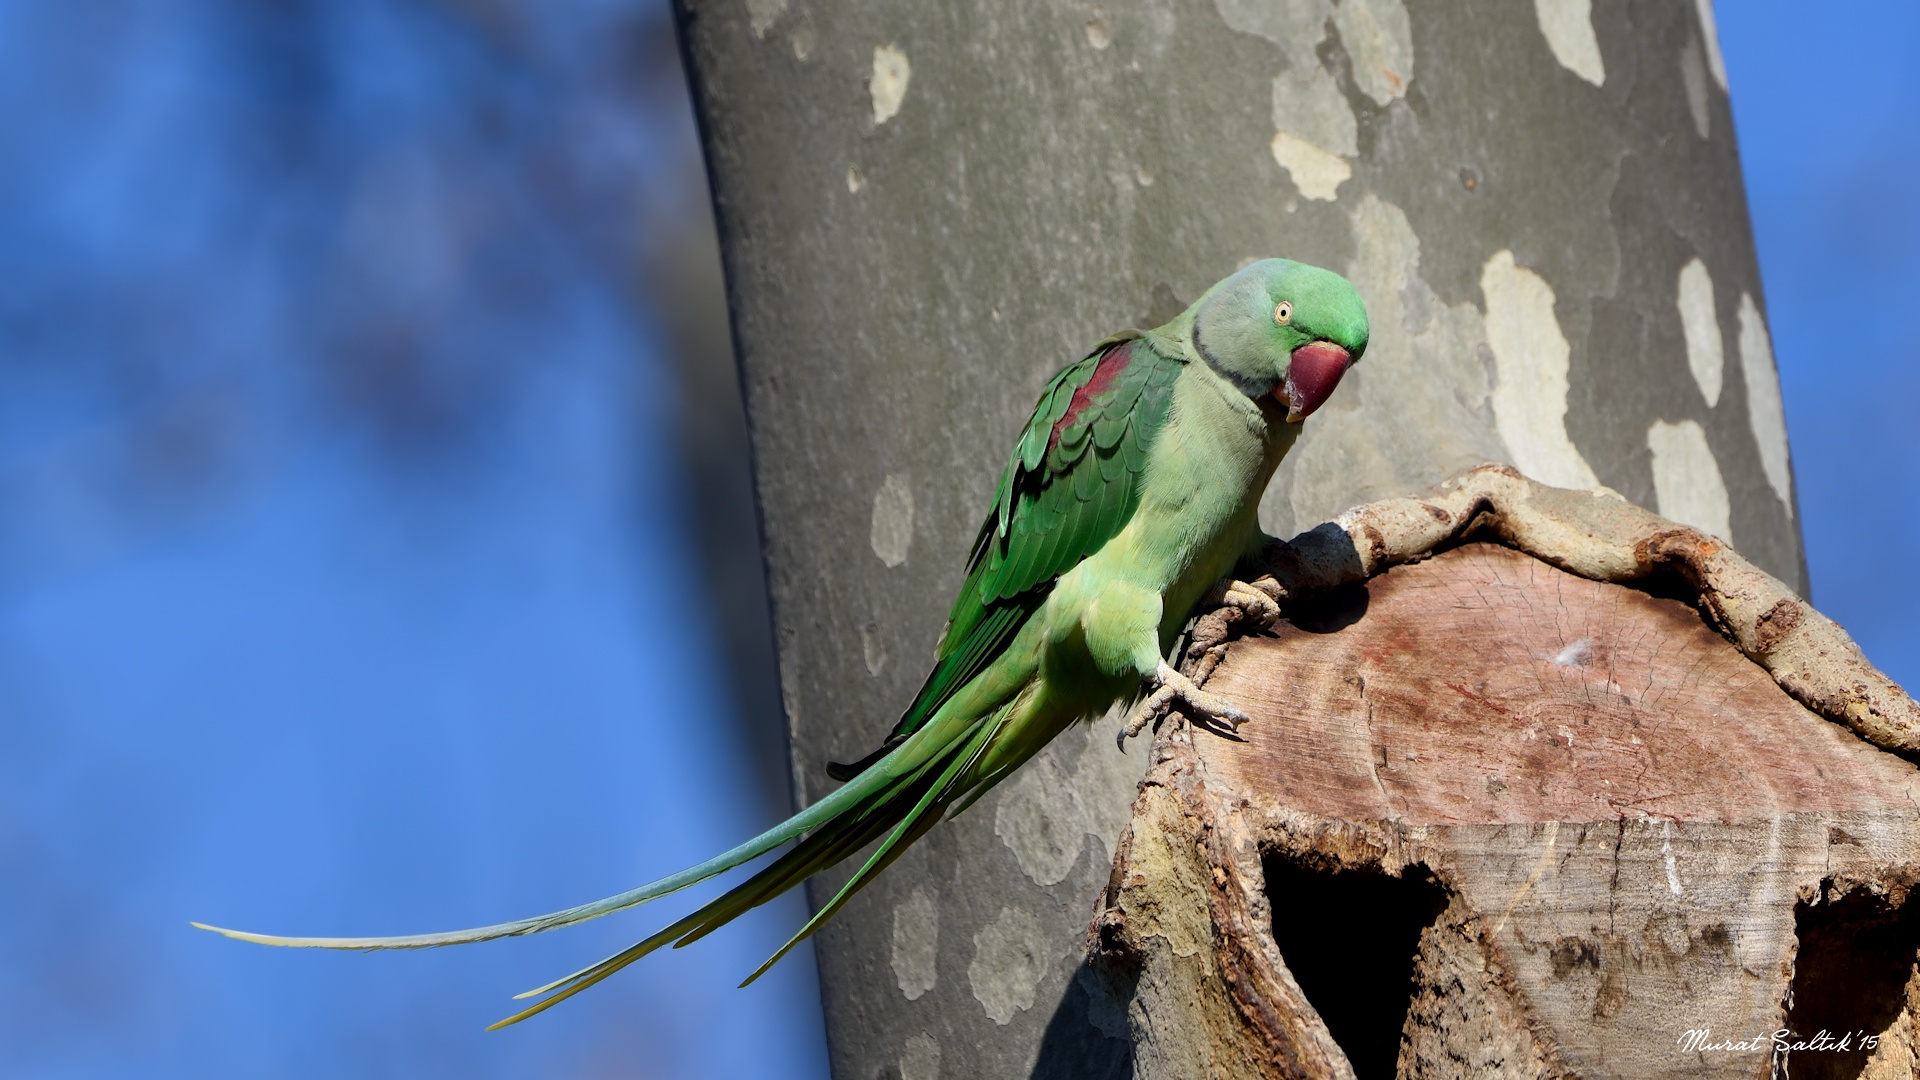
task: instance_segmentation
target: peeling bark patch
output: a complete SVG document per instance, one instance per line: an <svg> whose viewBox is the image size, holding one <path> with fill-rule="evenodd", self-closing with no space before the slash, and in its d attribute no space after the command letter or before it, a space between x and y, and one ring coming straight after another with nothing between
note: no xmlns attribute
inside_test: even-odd
<svg viewBox="0 0 1920 1080"><path fill-rule="evenodd" d="M1038 885L1051 886L1065 879L1079 857L1087 829L1075 787L1053 755L1042 753L1016 774L996 808L994 830L1015 857L1024 873Z"/></svg>
<svg viewBox="0 0 1920 1080"><path fill-rule="evenodd" d="M1709 407L1717 406L1723 383L1724 349L1715 303L1712 280L1702 260L1694 257L1679 273L1676 301L1681 320L1689 368Z"/></svg>
<svg viewBox="0 0 1920 1080"><path fill-rule="evenodd" d="M900 1080L938 1080L940 1073L941 1049L939 1043L929 1034L920 1032L906 1040L899 1062Z"/></svg>
<svg viewBox="0 0 1920 1080"><path fill-rule="evenodd" d="M1414 56L1409 16L1402 0L1345 0L1335 11L1334 18L1342 42L1352 60L1352 74L1356 86L1382 107L1403 96L1414 75Z"/></svg>
<svg viewBox="0 0 1920 1080"><path fill-rule="evenodd" d="M873 120L876 126L883 124L899 113L907 90L911 75L911 68L907 55L895 45L886 45L875 47L872 73L869 80Z"/></svg>
<svg viewBox="0 0 1920 1080"><path fill-rule="evenodd" d="M1747 387L1749 421L1759 450L1763 472L1791 518L1793 510L1790 465L1782 399L1766 324L1750 294L1743 292L1738 314L1740 351L1743 376Z"/></svg>
<svg viewBox="0 0 1920 1080"><path fill-rule="evenodd" d="M871 676L878 677L888 661L889 656L878 625L874 623L868 623L862 630L862 648L865 665Z"/></svg>
<svg viewBox="0 0 1920 1080"><path fill-rule="evenodd" d="M1335 200L1338 187L1351 177L1351 167L1343 158L1285 131L1278 131L1273 137L1270 148L1275 161L1288 172L1302 196L1313 200L1330 201Z"/></svg>
<svg viewBox="0 0 1920 1080"><path fill-rule="evenodd" d="M1357 154L1357 123L1351 108L1332 75L1316 63L1304 71L1297 68L1276 76L1272 82L1271 113L1276 130L1290 132L1333 154L1352 157Z"/></svg>
<svg viewBox="0 0 1920 1080"><path fill-rule="evenodd" d="M1534 271L1517 265L1510 250L1499 251L1485 263L1480 282L1486 305L1485 322L1488 342L1495 359L1496 381L1491 395L1496 429L1507 445L1512 463L1528 476L1555 487L1590 490L1598 486L1597 478L1566 432L1565 422L1569 384L1570 347L1555 314L1556 297L1550 285Z"/></svg>
<svg viewBox="0 0 1920 1080"><path fill-rule="evenodd" d="M874 495L870 532L870 547L887 567L898 567L906 562L913 537L914 505L912 491L908 479L900 474L888 473Z"/></svg>
<svg viewBox="0 0 1920 1080"><path fill-rule="evenodd" d="M1690 39L1679 57L1680 71L1689 109L1697 133L1702 140L1710 138L1710 120L1706 83L1707 76L1700 45L1697 39Z"/></svg>
<svg viewBox="0 0 1920 1080"><path fill-rule="evenodd" d="M1084 29L1086 38L1090 46L1097 51L1103 51L1111 45L1113 40L1111 23L1102 14L1098 14L1086 23Z"/></svg>
<svg viewBox="0 0 1920 1080"><path fill-rule="evenodd" d="M1541 31L1557 61L1565 68L1597 87L1603 85L1605 80L1604 64L1591 18L1591 0L1535 0L1534 5Z"/></svg>
<svg viewBox="0 0 1920 1080"><path fill-rule="evenodd" d="M1717 33L1717 25L1712 0L1694 0L1708 65L1715 81L1724 94L1728 88L1727 75Z"/></svg>
<svg viewBox="0 0 1920 1080"><path fill-rule="evenodd" d="M1123 754L1112 746L1110 722L1084 725L1062 735L1033 758L1006 783L995 810L994 831L1032 881L1047 887L1065 880L1079 859L1089 834L1104 847L1094 857L1107 862L1129 817L1132 796L1146 763L1141 756ZM1076 742L1082 742L1074 769L1070 772L1060 763Z"/></svg>
<svg viewBox="0 0 1920 1080"><path fill-rule="evenodd" d="M767 33L788 8L788 0L746 0L750 29L756 39L764 38Z"/></svg>
<svg viewBox="0 0 1920 1080"><path fill-rule="evenodd" d="M1102 847L1096 854L1102 864L1110 863L1131 818L1133 804L1142 777L1150 764L1150 754L1124 754L1113 745L1113 734L1123 722L1127 711L1117 706L1095 723L1078 725L1077 730L1087 742L1077 759L1072 785L1083 816L1084 828ZM1063 737L1056 737L1053 746L1062 745Z"/></svg>
<svg viewBox="0 0 1920 1080"><path fill-rule="evenodd" d="M1268 0L1215 0L1216 9L1227 26L1236 31L1262 37L1285 50L1291 64L1297 69L1319 65L1315 50L1325 36L1324 27L1333 12L1332 0L1295 0L1276 4Z"/></svg>
<svg viewBox="0 0 1920 1080"><path fill-rule="evenodd" d="M847 170L846 181L849 193L856 194L865 187L865 178L857 167L850 165Z"/></svg>
<svg viewBox="0 0 1920 1080"><path fill-rule="evenodd" d="M974 936L975 956L967 971L972 994L998 1026L1009 1024L1017 1013L1033 1007L1036 987L1055 959L1056 949L1045 933L1037 918L1022 908L1006 906L994 920Z"/></svg>
<svg viewBox="0 0 1920 1080"><path fill-rule="evenodd" d="M1401 208L1369 192L1354 200L1349 219L1356 250L1354 261L1343 269L1365 299L1376 332L1365 361L1304 429L1282 464L1262 505L1262 519L1272 533L1289 533L1293 523L1323 521L1354 504L1356 476L1368 477L1357 491L1366 496L1415 489L1448 471L1507 456L1506 447L1494 431L1490 402L1492 367L1481 310L1469 301L1446 303L1421 276L1421 244Z"/></svg>
<svg viewBox="0 0 1920 1080"><path fill-rule="evenodd" d="M1270 146L1275 161L1288 171L1303 196L1324 201L1334 199L1338 186L1352 176L1347 159L1357 155L1357 124L1351 109L1335 80L1317 61L1309 65L1297 66L1273 78L1270 108L1276 133Z"/></svg>
<svg viewBox="0 0 1920 1080"><path fill-rule="evenodd" d="M895 907L893 917L891 965L895 973L897 986L908 1000L915 1000L932 990L937 985L937 955L939 920L936 902L924 887L916 887L905 900ZM936 1046L933 1057L937 1065L938 1051Z"/></svg>
<svg viewBox="0 0 1920 1080"><path fill-rule="evenodd" d="M1700 424L1692 419L1671 423L1656 421L1647 432L1658 512L1663 516L1724 539L1730 537L1730 501L1721 472Z"/></svg>

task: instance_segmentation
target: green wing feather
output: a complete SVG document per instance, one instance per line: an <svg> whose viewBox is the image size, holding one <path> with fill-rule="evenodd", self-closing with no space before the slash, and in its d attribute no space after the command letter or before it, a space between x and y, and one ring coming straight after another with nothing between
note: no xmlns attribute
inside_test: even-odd
<svg viewBox="0 0 1920 1080"><path fill-rule="evenodd" d="M917 696L881 747L862 761L829 769L837 779L849 779L890 752L999 655L1045 598L1055 580L1120 532L1137 506L1149 450L1168 417L1174 379L1184 361L1162 352L1138 332L1125 332L1101 342L1088 356L1058 373L1042 393L1000 479L993 504L971 550L967 577L950 613L934 667Z"/></svg>

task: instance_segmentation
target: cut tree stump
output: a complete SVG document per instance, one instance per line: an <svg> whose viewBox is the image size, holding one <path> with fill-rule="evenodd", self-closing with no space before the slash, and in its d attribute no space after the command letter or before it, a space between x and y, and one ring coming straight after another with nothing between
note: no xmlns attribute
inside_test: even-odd
<svg viewBox="0 0 1920 1080"><path fill-rule="evenodd" d="M1756 649L1756 626L1782 622L1778 586L1711 539L1616 501L1541 488L1502 470L1480 470L1428 500L1376 504L1343 517L1344 556L1326 529L1276 553L1274 591L1287 598L1287 618L1268 635L1221 643L1226 612L1199 620L1188 669L1252 716L1236 741L1183 725L1163 730L1092 931L1091 975L1128 1009L1137 1076L1920 1077L1920 905L1906 902L1920 871L1920 770L1840 724L1909 746L1917 709L1891 682L1870 680L1845 634L1794 599L1792 625ZM1576 576L1536 557L1552 533L1563 565L1591 568L1611 544L1640 552L1608 573L1643 587ZM1434 526L1423 539L1382 526L1424 518ZM1826 1034L1845 1048L1776 1049Z"/></svg>

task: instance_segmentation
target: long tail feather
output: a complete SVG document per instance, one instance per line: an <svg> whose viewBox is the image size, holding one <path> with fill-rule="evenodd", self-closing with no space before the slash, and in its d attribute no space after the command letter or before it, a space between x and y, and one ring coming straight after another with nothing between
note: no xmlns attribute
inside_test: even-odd
<svg viewBox="0 0 1920 1080"><path fill-rule="evenodd" d="M1000 727L1006 711L1002 709L989 720L982 721L977 732L936 781L904 816L888 838L827 904L823 906L803 927L740 984L742 988L755 981L800 942L808 938L853 896L939 820L939 814L928 815L927 810L937 802L944 803L950 799L955 778L972 768L987 743Z"/></svg>
<svg viewBox="0 0 1920 1080"><path fill-rule="evenodd" d="M623 951L552 985L565 987L557 992L512 1015L489 1025L486 1031L496 1031L531 1017L587 989L615 973L624 967L654 951L677 935L690 917ZM516 996L523 998L541 991Z"/></svg>
<svg viewBox="0 0 1920 1080"><path fill-rule="evenodd" d="M949 754L933 757L885 797L827 825L754 876L683 919L631 947L551 983L515 996L519 999L551 995L492 1026L491 1030L517 1023L601 981L671 941L676 948L687 945L842 860L891 830L885 843L823 909L740 985L750 984L822 925L852 896L940 819L927 811L951 797L954 781L973 765L1004 719L1005 708L976 722L966 741ZM937 777L926 777L942 760L947 764Z"/></svg>
<svg viewBox="0 0 1920 1080"><path fill-rule="evenodd" d="M517 997L540 999L488 1028L496 1030L534 1016L605 979L630 964L670 943L677 947L691 943L874 843L886 838L839 892L741 985L750 984L832 917L846 902L941 819L941 811L957 800L971 801L1003 776L1008 766L997 762L990 776L979 775L982 759L1027 697L1023 692L982 713L936 716L849 783L779 825L725 853L670 876L614 896L537 917L451 932L383 937L289 937L237 931L195 922L191 925L238 939L269 945L354 950L426 948L523 935L563 927L629 908L687 887L741 865L796 839L798 843L745 881L657 933L601 961Z"/></svg>
<svg viewBox="0 0 1920 1080"><path fill-rule="evenodd" d="M884 795L905 777L916 776L940 756L935 751L920 761L912 761L916 742L923 747L934 738L910 739L895 752L903 759L900 769L872 769L777 826L720 855L675 874L622 893L552 913L475 928L436 933L372 937L313 937L268 935L191 922L194 927L239 940L274 946L352 950L416 949L468 943L541 932L567 926L630 908L695 884L746 863L799 836L851 812L859 813L873 809L861 803L886 801ZM922 736L934 734L923 729Z"/></svg>
<svg viewBox="0 0 1920 1080"><path fill-rule="evenodd" d="M878 830L863 830L804 853L808 858L782 861L637 945L535 989L514 995L515 1000L537 997L591 976L610 965L617 969L669 942L677 946L686 944L725 924L726 920L781 893L808 877L814 869L829 866L860 846L857 839Z"/></svg>
<svg viewBox="0 0 1920 1080"><path fill-rule="evenodd" d="M833 865L885 832L886 821L870 819L841 830L822 830L745 882L668 927L629 948L542 987L516 995L516 1000L552 994L534 1005L489 1027L490 1031L524 1020L600 981L670 942L683 944L718 928L747 910L781 894L822 869Z"/></svg>

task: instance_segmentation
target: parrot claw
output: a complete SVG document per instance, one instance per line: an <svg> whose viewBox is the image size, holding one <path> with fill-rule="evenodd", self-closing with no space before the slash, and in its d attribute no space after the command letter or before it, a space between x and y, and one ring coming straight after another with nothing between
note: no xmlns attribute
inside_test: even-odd
<svg viewBox="0 0 1920 1080"><path fill-rule="evenodd" d="M1276 597L1267 591L1256 586L1236 579L1227 579L1221 585L1219 594L1214 605L1230 607L1238 610L1244 619L1259 629L1268 629L1281 619L1281 611Z"/></svg>
<svg viewBox="0 0 1920 1080"><path fill-rule="evenodd" d="M1250 719L1245 713L1230 705L1218 695L1207 692L1162 660L1156 671L1147 681L1156 687L1133 711L1117 737L1118 746L1124 751L1127 740L1141 733L1150 724L1156 727L1177 706L1184 706L1184 711L1220 725L1236 735L1240 726Z"/></svg>

